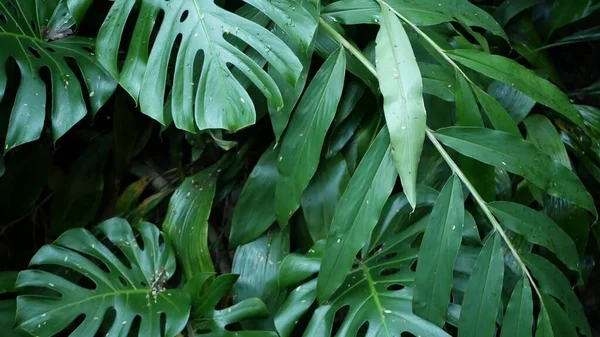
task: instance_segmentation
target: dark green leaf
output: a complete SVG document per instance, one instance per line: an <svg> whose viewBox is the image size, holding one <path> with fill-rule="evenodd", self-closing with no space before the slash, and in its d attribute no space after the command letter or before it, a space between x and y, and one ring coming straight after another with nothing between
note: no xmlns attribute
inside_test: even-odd
<svg viewBox="0 0 600 337"><path fill-rule="evenodd" d="M582 306L570 285L568 280L558 268L541 256L529 253L524 253L520 256L533 275L538 280L540 290L558 299L565 305L568 316L573 323L579 328L584 335L588 336L592 336L591 329L587 320Z"/></svg>
<svg viewBox="0 0 600 337"><path fill-rule="evenodd" d="M494 55L479 51L463 49L464 50L454 50L447 52L450 57L468 67L487 76L510 85L521 91L538 102L553 109L577 125L583 126L583 120L577 110L562 91L552 83L540 77L530 70L513 60L498 55Z"/></svg>
<svg viewBox="0 0 600 337"><path fill-rule="evenodd" d="M179 261L183 268L187 280L198 273L215 272L208 246L208 221L216 189L217 165L205 169L185 179L171 197L168 210L162 227L174 246Z"/></svg>
<svg viewBox="0 0 600 337"><path fill-rule="evenodd" d="M476 261L472 274L466 289L462 306L459 324L459 337L473 336L474 337L490 337L494 335L496 318L500 304L500 300L504 270L504 264L501 246L501 240L498 234L494 234L488 238Z"/></svg>
<svg viewBox="0 0 600 337"><path fill-rule="evenodd" d="M262 155L247 180L242 191L234 212L231 226L230 239L230 248L250 242L257 238L269 228L275 221L275 212L274 207L275 199L275 186L278 175L277 166L278 151L271 144Z"/></svg>
<svg viewBox="0 0 600 337"><path fill-rule="evenodd" d="M139 334L146 336L161 336L161 315L166 315L166 323L162 328L165 336L173 337L183 329L188 319L191 303L187 293L178 289L165 290L164 285L174 273L176 264L174 252L167 239L160 243L162 234L157 227L149 223L142 223L139 229L139 242L143 244L143 250L138 245L138 240L128 223L124 219L114 218L100 224L97 230L115 246L132 267L127 266L100 241L86 229L73 229L66 232L53 243L42 247L31 260L30 266L42 266L55 265L64 267L75 273L84 275L95 283L95 287L90 289L77 285L62 277L43 270L25 270L20 273L17 282L17 288L40 287L48 289L61 295L21 295L17 301L17 327L35 336L54 336L69 325L78 316L85 315L85 319L71 335L75 336L93 336L98 330L116 335L126 335L131 329L136 317L140 317ZM110 308L115 310L115 319L110 323L105 315ZM85 257L94 257L104 268ZM102 328L103 320L108 324Z"/></svg>
<svg viewBox="0 0 600 337"><path fill-rule="evenodd" d="M310 83L293 116L280 148L277 167L279 174L275 191L275 212L277 220L281 226L286 226L290 217L299 207L303 191L308 185L317 168L326 133L333 120L342 92L345 73L345 53L340 49L330 56Z"/></svg>
<svg viewBox="0 0 600 337"><path fill-rule="evenodd" d="M273 316L285 298L285 293L280 295L280 289L278 283L279 268L284 258L289 253L289 233L287 229L282 230L276 229L266 233L259 238L249 243L239 247L236 251L233 262L232 272L241 275L233 287L234 297L234 302L237 303L253 297L260 298L266 305L269 310L270 315L269 319L263 320L255 320L243 323L244 328L249 329L274 330Z"/></svg>
<svg viewBox="0 0 600 337"><path fill-rule="evenodd" d="M531 288L528 279L522 277L515 287L507 306L503 322L503 326L500 337L532 337L533 317L533 304Z"/></svg>
<svg viewBox="0 0 600 337"><path fill-rule="evenodd" d="M384 101L384 111L391 142L391 147L393 162L399 174L404 191L410 203L414 209L416 205L416 184L418 165L425 137L426 115L422 92L422 78L409 39L398 17L387 8L382 7L381 26L376 39L376 60L377 75Z"/></svg>
<svg viewBox="0 0 600 337"><path fill-rule="evenodd" d="M419 252L419 258L415 278L415 288L413 296L413 310L415 314L441 327L444 326L446 310L450 301L450 295L452 284L453 268L461 241L464 221L464 214L462 186L458 177L452 176L441 191L429 218L429 222L425 231Z"/></svg>
<svg viewBox="0 0 600 337"><path fill-rule="evenodd" d="M509 85L495 80L488 88L488 93L498 101L502 105L517 124L521 122L529 113L536 103L535 101L520 91Z"/></svg>
<svg viewBox="0 0 600 337"><path fill-rule="evenodd" d="M115 214L122 216L128 213L135 204L136 204L148 185L152 180L147 177L142 177L142 178L132 183L126 187L119 197L116 202L115 210Z"/></svg>
<svg viewBox="0 0 600 337"><path fill-rule="evenodd" d="M543 115L535 114L536 115L531 115L524 120L524 123L527 130L527 140L531 142L541 151L547 154L555 161L560 163L571 170L572 170L571 164L565 146L551 121Z"/></svg>
<svg viewBox="0 0 600 337"><path fill-rule="evenodd" d="M600 8L600 3L594 0L574 0L569 2L561 1L557 1L553 4L550 15L549 26L549 31L548 35L550 35L559 28L583 18L591 14L595 11Z"/></svg>
<svg viewBox="0 0 600 337"><path fill-rule="evenodd" d="M528 142L506 133L483 128L461 127L450 127L436 131L436 137L446 145L451 147L462 154L494 166L503 168L512 173L520 175L536 186L543 189L552 196L567 199L588 210L597 217L597 212L592 198L576 175L563 165L553 160L547 155ZM556 180L555 177L562 177Z"/></svg>
<svg viewBox="0 0 600 337"><path fill-rule="evenodd" d="M383 129L372 144L350 181L335 211L328 235L324 257L320 270L317 289L319 301L322 302L330 298L343 282L347 273L351 270L355 256L369 240L369 235L375 226L385 203L392 191L397 174L393 166L387 129Z"/></svg>
<svg viewBox="0 0 600 337"><path fill-rule="evenodd" d="M508 0L503 2L496 10L494 16L502 26L506 25L511 19L520 13L544 1L542 0Z"/></svg>
<svg viewBox="0 0 600 337"><path fill-rule="evenodd" d="M473 89L478 100L494 128L500 131L503 131L514 135L518 137L522 137L516 123L500 103L494 98L477 86L473 86Z"/></svg>
<svg viewBox="0 0 600 337"><path fill-rule="evenodd" d="M345 159L341 153L322 162L311 182L303 194L302 199L302 208L308 229L314 242L325 239L337 205L350 179Z"/></svg>
<svg viewBox="0 0 600 337"><path fill-rule="evenodd" d="M14 325L15 316L16 310L16 300L0 300L0 331L3 337L18 337L29 336L29 335L13 329Z"/></svg>
<svg viewBox="0 0 600 337"><path fill-rule="evenodd" d="M0 294L15 292L15 283L17 278L18 272L8 271L0 271Z"/></svg>
<svg viewBox="0 0 600 337"><path fill-rule="evenodd" d="M535 337L575 337L579 336L575 328L567 315L557 302L551 297L545 294L542 294L542 300L544 305L542 308L542 313L538 316L541 321L538 321L538 330Z"/></svg>

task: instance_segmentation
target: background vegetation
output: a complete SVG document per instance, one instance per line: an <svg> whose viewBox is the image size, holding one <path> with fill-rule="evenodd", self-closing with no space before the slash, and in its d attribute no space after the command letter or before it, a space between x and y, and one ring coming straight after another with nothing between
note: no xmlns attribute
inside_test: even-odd
<svg viewBox="0 0 600 337"><path fill-rule="evenodd" d="M261 0L231 1L189 0L0 0L0 140L5 147L0 166L0 328L1 336L341 336L599 336L599 236L596 207L600 180L599 1L589 0L442 0L349 0L331 1Z"/></svg>

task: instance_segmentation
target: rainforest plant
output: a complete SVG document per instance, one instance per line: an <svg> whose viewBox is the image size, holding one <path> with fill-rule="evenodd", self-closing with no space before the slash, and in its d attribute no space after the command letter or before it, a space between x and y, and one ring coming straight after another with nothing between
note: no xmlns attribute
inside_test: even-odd
<svg viewBox="0 0 600 337"><path fill-rule="evenodd" d="M596 201L600 184L600 111L598 107L598 1L341 0L337 1L257 0L233 1L191 0L0 0L0 137L5 147L0 163L0 335L5 336L269 336L340 337L381 336L538 337L594 336L596 308L579 299L593 299L600 234Z"/></svg>

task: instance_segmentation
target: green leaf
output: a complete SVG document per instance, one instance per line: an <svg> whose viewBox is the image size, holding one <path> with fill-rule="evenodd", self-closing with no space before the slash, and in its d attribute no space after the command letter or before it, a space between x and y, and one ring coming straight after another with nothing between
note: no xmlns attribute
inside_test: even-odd
<svg viewBox="0 0 600 337"><path fill-rule="evenodd" d="M538 280L540 290L560 300L565 306L569 318L580 330L585 336L592 336L591 329L587 320L582 306L574 292L568 280L560 270L554 265L539 255L528 253L524 253L520 256L530 270L534 277Z"/></svg>
<svg viewBox="0 0 600 337"><path fill-rule="evenodd" d="M341 286L347 273L351 270L355 256L365 244L369 243L369 235L377 223L380 214L393 188L397 175L394 169L390 151L388 130L383 129L374 141L352 177L337 207L328 233L324 258L320 270L317 289L319 301L324 303Z"/></svg>
<svg viewBox="0 0 600 337"><path fill-rule="evenodd" d="M127 335L136 317L140 317L139 334L146 336L161 336L162 328L165 336L173 337L185 327L190 311L190 298L184 291L176 289L165 290L164 285L175 272L175 254L167 240L160 244L162 233L151 223L142 223L135 235L130 226L124 219L114 218L101 223L96 229L118 249L118 253L128 266L97 238L85 229L73 229L66 232L53 243L42 247L31 260L30 266L61 266L95 283L91 289L76 284L62 277L40 269L25 270L20 273L17 282L17 288L40 287L62 295L22 295L17 300L17 328L36 336L54 336L69 325L78 316L85 315L85 319L70 336L91 336L97 333L113 335ZM116 312L112 324L106 313L111 307ZM161 315L166 315L165 324L161 329ZM93 257L102 267L85 257Z"/></svg>
<svg viewBox="0 0 600 337"><path fill-rule="evenodd" d="M579 336L575 328L567 315L558 303L551 297L542 293L542 300L544 305L542 309L544 315L543 332L539 335L548 336L556 336L575 337Z"/></svg>
<svg viewBox="0 0 600 337"><path fill-rule="evenodd" d="M494 16L497 20L500 25L505 26L509 21L520 13L544 1L542 0L511 0L502 2L500 6L498 6L494 14Z"/></svg>
<svg viewBox="0 0 600 337"><path fill-rule="evenodd" d="M540 77L530 70L515 61L498 55L494 55L479 51L463 49L448 51L447 54L453 59L470 68L487 76L512 86L519 90L536 101L556 111L577 125L583 126L583 120L577 110L562 91L552 83Z"/></svg>
<svg viewBox="0 0 600 337"><path fill-rule="evenodd" d="M600 8L600 3L593 0L576 0L568 2L558 1L554 2L550 14L548 35L552 35L553 32L559 28L588 16Z"/></svg>
<svg viewBox="0 0 600 337"><path fill-rule="evenodd" d="M275 333L264 331L230 331L225 327L244 321L265 317L268 315L268 310L264 303L258 298L250 298L242 301L230 307L225 308L221 310L215 310L215 308L230 289L237 279L237 275L226 274L220 276L213 280L210 274L202 273L194 276L185 286L186 291L191 294L194 310L191 319L189 323L196 334L208 337L278 337Z"/></svg>
<svg viewBox="0 0 600 337"><path fill-rule="evenodd" d="M580 272L578 253L574 242L552 219L545 214L534 210L526 206L510 202L499 201L488 204L493 213L500 221L502 225L519 234L523 235L528 241L545 247L554 253L569 269Z"/></svg>
<svg viewBox="0 0 600 337"><path fill-rule="evenodd" d="M317 168L326 133L333 120L342 92L345 73L345 52L341 49L330 56L313 79L303 96L291 120L287 131L281 145L277 166L279 174L275 191L275 211L277 220L281 226L286 226L290 217L299 207L301 200L302 194L308 185Z"/></svg>
<svg viewBox="0 0 600 337"><path fill-rule="evenodd" d="M321 11L321 15L341 24L347 25L368 24L378 23L380 16L380 7L376 1L358 0L342 0L340 1L336 1L328 5Z"/></svg>
<svg viewBox="0 0 600 337"><path fill-rule="evenodd" d="M433 324L417 316L412 313L412 289L407 287L413 283L413 273L410 267L416 260L418 249L412 246L417 238L424 230L427 224L427 217L420 220L408 228L393 233L384 239L390 244L384 244L381 248L382 240L376 244L382 249L371 251L369 257L353 268L346 276L344 283L332 298L325 304L320 305L312 314L308 325L304 331L303 337L330 337L334 324L339 327L336 336L355 336L361 327L368 323L368 332L374 332L379 336L399 336L407 332L416 336L448 337L447 333ZM298 286L294 289L276 316L277 327L282 337L288 337L299 319L316 299L317 287L314 279ZM319 259L313 256L311 260L317 265ZM344 316L339 316L340 310L348 311ZM297 261L296 265L300 267L303 261ZM339 317L344 317L340 322Z"/></svg>
<svg viewBox="0 0 600 337"><path fill-rule="evenodd" d="M249 329L274 330L273 316L285 298L285 293L280 294L280 290L278 282L279 270L282 261L289 251L290 246L289 231L275 229L266 233L257 239L237 249L233 261L232 272L241 275L233 287L234 297L234 302L238 303L247 299L255 297L261 299L266 305L269 310L270 315L269 319L246 322L242 324L244 328Z"/></svg>
<svg viewBox="0 0 600 337"><path fill-rule="evenodd" d="M588 42L595 41L600 39L600 27L596 26L576 32L572 34L561 38L551 43L544 46L539 49L546 49L554 47L577 43Z"/></svg>
<svg viewBox="0 0 600 337"><path fill-rule="evenodd" d="M55 31L43 29L50 19L57 1L36 2L32 1L21 1L15 2L1 0L0 8L0 43L3 47L0 52L0 100L2 102L7 82L6 64L11 58L15 60L20 76L20 81L12 109L4 146L4 154L16 146L39 139L45 123L46 104L51 103L50 112L53 140L57 140L87 115L86 99L89 101L90 111L93 116L107 102L116 87L116 83L112 78L97 62L93 51L95 42L91 39L71 36L63 37L54 36L55 41L48 38ZM46 84L39 74L42 69L49 69L51 90L46 88ZM77 75L66 60L74 61ZM85 90L77 77L82 77L85 81ZM46 97L46 92L52 92L51 97Z"/></svg>
<svg viewBox="0 0 600 337"><path fill-rule="evenodd" d="M13 329L14 325L15 316L16 308L16 300L12 299L8 300L0 300L0 331L4 337L16 337L29 336L21 331Z"/></svg>
<svg viewBox="0 0 600 337"><path fill-rule="evenodd" d="M71 168L64 184L58 190L53 198L51 208L50 226L52 235L56 236L69 229L77 227L84 227L93 220L101 204L104 187L104 170L111 144L111 139L110 135L105 135L95 139L89 146L85 152L80 156Z"/></svg>
<svg viewBox="0 0 600 337"><path fill-rule="evenodd" d="M167 188L149 196L136 206L132 211L127 214L126 219L134 226L135 226L144 220L149 213L153 210L168 196L173 192L174 188Z"/></svg>
<svg viewBox="0 0 600 337"><path fill-rule="evenodd" d="M532 337L533 315L533 305L531 288L528 280L526 277L522 277L515 287L508 303L502 326L502 329L500 337Z"/></svg>
<svg viewBox="0 0 600 337"><path fill-rule="evenodd" d="M536 148L533 144L506 133L483 128L461 127L451 127L438 130L435 135L441 142L462 154L476 159L493 166L500 167L512 173L520 175L536 186L543 189L552 196L569 200L589 211L597 217L597 212L592 198L576 175L560 163L554 161L547 155ZM556 180L555 177L562 177Z"/></svg>
<svg viewBox="0 0 600 337"><path fill-rule="evenodd" d="M178 0L156 3L140 0L116 0L100 30L98 38L98 57L101 64L111 73L139 104L143 112L165 126L170 117L165 116L164 102L171 51L176 44L174 52L175 63L170 102L173 121L178 128L194 133L196 125L199 129L225 129L234 131L253 124L256 118L254 105L247 91L234 75L228 65L232 65L253 83L274 107L282 107L283 99L275 82L260 65L231 42L230 34L249 45L276 69L290 83L296 83L302 69L302 64L287 45L273 34L258 24L223 9L209 0ZM290 0L280 0L274 3L263 0L248 0L249 4L266 14L297 43L306 51L315 32L317 21L305 8ZM117 65L119 48L126 23L134 6L143 4L135 26L125 61L120 72ZM157 17L162 11L164 18L152 46L147 45ZM202 71L197 76L193 70L201 67ZM196 60L201 51L204 57Z"/></svg>
<svg viewBox="0 0 600 337"><path fill-rule="evenodd" d="M531 115L524 120L524 124L527 130L527 140L533 143L537 148L550 156L555 161L560 163L572 171L571 163L566 150L565 146L551 121L543 115L535 114L536 115Z"/></svg>
<svg viewBox="0 0 600 337"><path fill-rule="evenodd" d="M407 35L399 19L388 9L382 7L381 26L376 39L377 75L380 83L380 87L384 100L384 110L391 141L391 148L394 164L399 174L402 185L409 202L414 209L416 205L416 184L418 165L425 137L426 115L422 92L422 83L420 71L418 66Z"/></svg>
<svg viewBox="0 0 600 337"><path fill-rule="evenodd" d="M197 173L185 179L171 197L168 210L165 218L162 227L174 246L178 259L182 266L186 279L189 279L197 273L214 272L214 268L208 246L208 221L215 193L218 172L218 163Z"/></svg>
<svg viewBox="0 0 600 337"><path fill-rule="evenodd" d="M350 179L350 175L348 171L346 161L342 155L338 154L322 162L311 182L303 194L302 199L302 207L303 213L307 226L312 238L315 242L326 238L335 210Z"/></svg>
<svg viewBox="0 0 600 337"><path fill-rule="evenodd" d="M498 234L492 234L487 240L477 259L464 296L460 317L459 326L459 337L472 336L480 337L493 336L495 329L495 322L500 304L500 300L504 270L503 254L501 247L501 240Z"/></svg>
<svg viewBox="0 0 600 337"><path fill-rule="evenodd" d="M422 76L423 84L423 93L435 96L443 100L451 102L455 100L455 93L453 89L455 82L455 77L453 73L442 66L430 63L419 62L418 64Z"/></svg>
<svg viewBox="0 0 600 337"><path fill-rule="evenodd" d="M122 216L126 214L131 210L133 206L137 204L139 199L145 190L148 185L152 180L148 177L142 177L142 178L128 185L118 198L116 202L115 209L115 214Z"/></svg>
<svg viewBox="0 0 600 337"><path fill-rule="evenodd" d="M517 125L510 115L498 101L487 93L478 87L473 85L473 89L478 100L494 128L500 131L509 133L518 137L522 137Z"/></svg>
<svg viewBox="0 0 600 337"><path fill-rule="evenodd" d="M472 91L466 79L458 72L456 72L456 126L469 126L484 127L483 120ZM494 200L495 194L493 181L494 177L494 171L493 167L468 157L461 156L459 159L461 169L472 184L486 201Z"/></svg>
<svg viewBox="0 0 600 337"><path fill-rule="evenodd" d="M454 265L462 237L464 218L464 214L462 186L459 178L453 175L448 181L440 193L429 219L419 251L419 258L415 278L415 288L413 296L413 313L443 328L445 320L446 310L450 302L450 295L452 286L453 270Z"/></svg>
<svg viewBox="0 0 600 337"><path fill-rule="evenodd" d="M535 101L520 91L509 85L495 80L488 88L488 93L498 101L506 110L512 118L518 125L530 112L536 103Z"/></svg>
<svg viewBox="0 0 600 337"><path fill-rule="evenodd" d="M240 245L245 244L254 240L267 230L275 221L275 211L274 207L275 199L275 188L278 175L277 166L278 150L274 149L272 143L261 156L257 164L253 169L244 186L237 204L234 210L229 241L231 249Z"/></svg>

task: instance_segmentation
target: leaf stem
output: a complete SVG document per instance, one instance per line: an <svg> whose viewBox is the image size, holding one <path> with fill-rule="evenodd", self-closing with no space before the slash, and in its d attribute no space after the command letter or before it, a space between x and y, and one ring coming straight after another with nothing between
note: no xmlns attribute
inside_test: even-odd
<svg viewBox="0 0 600 337"><path fill-rule="evenodd" d="M434 135L434 131L427 127L426 130L426 135L447 164L465 185L494 228L500 235L505 242L511 253L529 280L531 284L541 301L542 301L541 294L532 276L509 238L488 207L486 202L480 195L476 189ZM332 34L337 41L343 46L365 66L373 75L377 77L377 73L374 66L362 53L340 34L336 31L324 20L320 19L321 26ZM382 4L388 7L402 20L416 31L421 36L468 80L471 81L462 70L445 54L444 50L440 47L415 25L402 16L394 10L384 1L377 0Z"/></svg>

